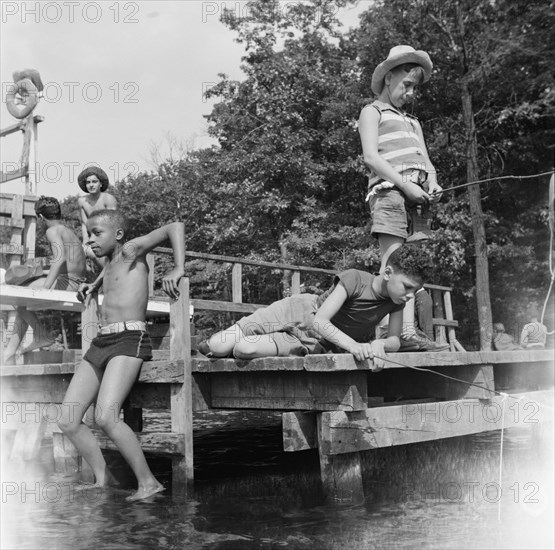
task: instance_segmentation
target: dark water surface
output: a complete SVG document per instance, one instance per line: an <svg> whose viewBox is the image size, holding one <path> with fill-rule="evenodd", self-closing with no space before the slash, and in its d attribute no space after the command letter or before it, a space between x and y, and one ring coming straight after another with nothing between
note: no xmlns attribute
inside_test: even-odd
<svg viewBox="0 0 555 550"><path fill-rule="evenodd" d="M325 504L320 487L317 451L282 453L280 417L272 413L253 413L223 413L199 418L195 441L195 491L187 497L172 495L169 490L147 501L129 504L124 499L134 487L132 478L114 453L109 461L126 490L79 490L75 477L53 473L52 449L47 443L42 450L42 462L31 467L4 463L2 471L2 549L199 549L222 550L279 549L306 550L553 548L553 438L550 430L522 427L505 430L501 484L499 477L500 432L376 450L364 454L363 471L366 501L358 505ZM171 487L171 464L165 459L150 460L156 475L166 486ZM149 423L152 430L167 420L152 412Z"/></svg>

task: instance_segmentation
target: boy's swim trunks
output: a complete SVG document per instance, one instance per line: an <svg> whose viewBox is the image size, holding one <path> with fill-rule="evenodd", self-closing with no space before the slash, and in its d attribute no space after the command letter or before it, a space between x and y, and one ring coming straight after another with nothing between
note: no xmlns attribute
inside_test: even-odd
<svg viewBox="0 0 555 550"><path fill-rule="evenodd" d="M152 355L152 345L148 332L139 330L125 330L125 331L99 335L92 340L91 345L83 358L97 368L105 368L109 361L113 358L119 356L126 356L140 358L144 360L149 360Z"/></svg>

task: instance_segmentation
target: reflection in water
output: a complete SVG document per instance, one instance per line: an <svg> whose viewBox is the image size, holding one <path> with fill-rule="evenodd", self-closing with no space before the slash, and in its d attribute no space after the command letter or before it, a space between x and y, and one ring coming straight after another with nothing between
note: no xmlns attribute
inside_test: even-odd
<svg viewBox="0 0 555 550"><path fill-rule="evenodd" d="M502 481L499 485L499 432L384 449L363 453L363 469L366 498L364 505L344 506L325 504L320 491L317 452L282 453L279 417L261 414L223 415L199 428L195 440L196 482L195 493L187 498L162 493L145 502L130 504L123 499L130 491L83 488L74 477L52 473L51 448L43 447L44 461L31 469L3 463L2 480L2 548L111 549L166 548L226 550L289 548L322 550L504 548L553 548L552 527L553 509L552 442L529 428L514 428L505 432ZM152 459L153 470L167 486L171 485L169 460ZM116 473L127 489L132 490L132 477L115 454L110 456ZM152 415L152 428L164 420Z"/></svg>

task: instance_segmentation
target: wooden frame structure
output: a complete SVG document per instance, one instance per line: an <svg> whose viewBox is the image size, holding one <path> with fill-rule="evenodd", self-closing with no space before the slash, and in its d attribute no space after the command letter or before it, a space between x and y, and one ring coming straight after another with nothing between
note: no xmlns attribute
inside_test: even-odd
<svg viewBox="0 0 555 550"><path fill-rule="evenodd" d="M194 299L190 296L188 278L180 281L180 298L174 302L149 303L149 311L154 314L169 313L169 326L152 324L152 337L158 348L152 361L146 362L124 408L123 416L136 432L145 451L167 456L173 460L173 491L186 491L194 478L193 447L193 414L211 409L269 409L282 412L284 451L292 452L318 448L323 487L330 500L355 502L364 498L360 454L375 448L464 435L541 421L552 410L544 405L553 401L553 356L551 350L492 352L388 353L388 368L372 374L370 361L356 362L351 354L310 355L305 357L273 357L244 361L229 359L214 360L193 354L191 342L191 305L197 310L249 312L257 305ZM0 371L3 406L18 414L30 403L49 411L49 419L62 399L75 367L74 363L4 366ZM3 440L8 442L13 454L20 452L26 458L32 457L45 430L44 414L39 421L3 425ZM27 302L30 307L41 307L39 302L52 308L80 308L70 293L55 297L44 293L59 292L33 289L33 296L10 298L15 303ZM79 456L61 433L53 433L56 464L62 467L79 468ZM144 408L168 410L172 419L168 432L142 432ZM97 303L92 299L83 312L83 326L95 322ZM113 449L113 444L98 431L99 442L104 449ZM235 267L232 272L237 279L241 271ZM281 266L294 272L298 266ZM439 328L455 329L453 325L446 324Z"/></svg>

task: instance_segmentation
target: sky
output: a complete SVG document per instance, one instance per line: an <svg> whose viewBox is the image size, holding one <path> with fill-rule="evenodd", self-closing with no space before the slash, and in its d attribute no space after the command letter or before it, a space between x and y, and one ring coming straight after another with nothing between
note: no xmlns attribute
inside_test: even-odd
<svg viewBox="0 0 555 550"><path fill-rule="evenodd" d="M61 198L82 193L77 184L77 174L89 164L99 164L106 172L111 182L141 171L154 170L151 151L155 147L164 158L169 155L168 142L180 143L190 148L203 148L215 143L208 135L204 115L210 114L214 101L205 99L204 93L219 80L219 72L241 81L244 77L240 67L245 46L234 41L236 35L219 21L224 7L243 15L247 3L236 1L82 1L31 1L19 2L2 0L0 51L2 92L1 127L5 128L18 121L8 113L5 102L7 86L13 82L12 72L28 68L38 69L45 87L43 96L33 113L46 119L38 127L37 169L33 173L37 193ZM0 152L3 172L18 168L23 136L18 133L2 138ZM368 7L368 1L362 0L357 5L338 14L346 29L358 25L358 15ZM0 192L22 193L23 180L15 180L1 185ZM279 3L285 14L291 0Z"/></svg>

